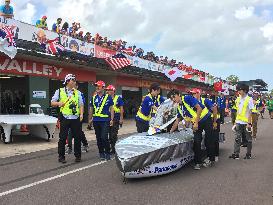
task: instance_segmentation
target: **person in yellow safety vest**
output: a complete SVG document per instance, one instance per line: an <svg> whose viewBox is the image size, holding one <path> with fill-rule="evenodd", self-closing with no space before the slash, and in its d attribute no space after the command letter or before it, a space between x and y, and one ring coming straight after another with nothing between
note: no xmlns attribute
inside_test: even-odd
<svg viewBox="0 0 273 205"><path fill-rule="evenodd" d="M168 98L172 100L174 102L179 104L178 107L178 112L177 119L173 125L173 126L170 131L171 133L175 131L176 130L181 119L182 119L186 117L192 118L191 119L193 125L194 137L194 144L193 148L194 152L194 160L195 164L194 169L197 170L201 169L201 166L203 163L202 155L203 156L201 149L202 135L203 130L205 130L206 136L207 137L212 135L212 123L211 114L207 108L200 102L194 97L191 95L181 96L178 90L171 90L168 94Z"/></svg>
<svg viewBox="0 0 273 205"><path fill-rule="evenodd" d="M209 132L212 132L217 129L217 104L213 104L213 103L210 99L202 97L201 96L202 91L203 90L196 88L190 91L196 99L212 113L211 116L210 116L213 121L211 129ZM216 150L216 145L217 141L219 146L219 137L215 136L217 135L211 134L213 135L206 135L205 138L205 143L207 154L207 159L204 160L204 162L203 166L206 167L210 166L215 162ZM216 155L219 156L219 155L220 154Z"/></svg>
<svg viewBox="0 0 273 205"><path fill-rule="evenodd" d="M74 154L76 158L75 161L80 163L81 159L81 141L80 137L81 127L81 121L83 120L84 106L83 100L80 91L75 89L76 79L75 75L71 74L66 75L64 83L65 87L57 90L52 98L51 102L51 106L56 107L60 107L60 129L58 146L59 162L62 163L66 163L65 156L65 147L66 141L68 134L69 129L71 129L74 139Z"/></svg>
<svg viewBox="0 0 273 205"><path fill-rule="evenodd" d="M150 87L149 94L145 96L137 113L136 118L136 123L137 131L138 133L147 132L149 128L149 122L151 118L152 112L153 109L157 110L157 107L155 106L154 99L152 98L156 98L160 93L161 89L160 90L160 85L157 83L152 83Z"/></svg>
<svg viewBox="0 0 273 205"><path fill-rule="evenodd" d="M252 97L248 96L249 86L244 84L238 84L237 87L240 96L236 99L236 104L237 110L235 134L234 150L233 154L229 156L229 158L234 159L239 159L240 149L243 134L244 135L245 135L247 143L247 152L244 158L245 159L251 159L252 143L251 129L252 127L252 111L254 108L253 100Z"/></svg>
<svg viewBox="0 0 273 205"><path fill-rule="evenodd" d="M115 154L115 145L118 138L117 135L118 135L119 127L121 127L123 123L124 111L124 107L123 109L124 103L122 97L115 94L116 90L114 86L113 85L109 85L106 89L108 96L109 94L112 98L114 103L113 107L114 109L114 120L113 125L114 126L110 127L109 136L109 138L111 150L111 154Z"/></svg>
<svg viewBox="0 0 273 205"><path fill-rule="evenodd" d="M41 19L36 21L36 27L39 28L46 30L48 30L47 22L45 21L47 21L47 17L45 16L44 15Z"/></svg>
<svg viewBox="0 0 273 205"><path fill-rule="evenodd" d="M95 130L96 140L97 138L97 144L99 152L99 156L101 160L110 160L111 156L110 152L109 133L109 129L113 126L114 116L114 109L113 107L114 103L112 97L109 95L104 93L105 85L106 84L102 81L97 81L99 82L95 83L96 87L96 95L92 97L92 99L90 103L90 118L89 123L90 125L93 121L93 126Z"/></svg>
<svg viewBox="0 0 273 205"><path fill-rule="evenodd" d="M258 124L259 112L262 107L262 102L259 98L259 94L258 92L254 92L253 96L253 100L254 108L252 111L252 124L253 130L252 134L253 140L256 140L257 131L258 127Z"/></svg>
<svg viewBox="0 0 273 205"><path fill-rule="evenodd" d="M159 95L158 96L153 98L154 102L154 105L158 108L165 100L163 96ZM157 111L158 110L153 109L152 112L152 117L154 117Z"/></svg>

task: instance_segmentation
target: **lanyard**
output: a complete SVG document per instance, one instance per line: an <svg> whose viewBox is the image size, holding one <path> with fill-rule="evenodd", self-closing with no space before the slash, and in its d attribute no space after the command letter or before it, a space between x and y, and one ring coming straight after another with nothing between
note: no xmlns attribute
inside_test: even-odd
<svg viewBox="0 0 273 205"><path fill-rule="evenodd" d="M98 112L102 103L104 99L105 95L103 96L102 97L98 103L98 106L95 105L95 113L99 113ZM99 94L98 96L97 94L98 98L100 98Z"/></svg>
<svg viewBox="0 0 273 205"><path fill-rule="evenodd" d="M73 91L72 95L69 97L69 92L67 88L65 86L65 89L64 89L67 96L67 98L68 100L66 101L70 101L73 94L74 96L75 94L75 90L74 89L70 91Z"/></svg>

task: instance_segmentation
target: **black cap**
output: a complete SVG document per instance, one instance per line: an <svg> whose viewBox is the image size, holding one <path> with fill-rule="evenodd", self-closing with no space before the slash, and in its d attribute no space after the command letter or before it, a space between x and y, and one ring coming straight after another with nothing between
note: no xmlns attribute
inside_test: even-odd
<svg viewBox="0 0 273 205"><path fill-rule="evenodd" d="M238 84L236 88L237 91L244 90L247 94L249 91L249 86L245 84Z"/></svg>

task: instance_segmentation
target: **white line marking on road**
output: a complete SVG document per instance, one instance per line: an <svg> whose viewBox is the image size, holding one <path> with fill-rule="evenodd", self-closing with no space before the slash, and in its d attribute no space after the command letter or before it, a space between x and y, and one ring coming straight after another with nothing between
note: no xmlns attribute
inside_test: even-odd
<svg viewBox="0 0 273 205"><path fill-rule="evenodd" d="M42 180L26 185L9 190L4 192L0 193L0 197L5 196L9 194L23 190L40 184L51 181L55 179L57 179L71 174L85 170L90 168L93 167L100 165L104 163L106 163L106 161L103 161L96 163L88 165L88 166L83 167L73 170L48 178Z"/></svg>

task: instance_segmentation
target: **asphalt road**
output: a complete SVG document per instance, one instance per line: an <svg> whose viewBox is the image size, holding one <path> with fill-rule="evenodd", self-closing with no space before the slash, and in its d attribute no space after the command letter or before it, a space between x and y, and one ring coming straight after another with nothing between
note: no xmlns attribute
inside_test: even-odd
<svg viewBox="0 0 273 205"><path fill-rule="evenodd" d="M64 165L57 163L57 150L53 149L4 159L0 159L0 204L6 205L59 204L71 204L75 205L80 204L112 204L110 205L133 204L141 205L151 204L212 205L216 204L249 205L273 205L273 121L268 118L259 121L258 139L254 142L253 149L253 159L247 160L242 159L245 153L245 147L241 151L241 160L235 160L228 159L229 154L233 151L234 135L231 130L231 124L223 125L222 129L226 134L226 143L220 145L220 160L214 167L208 168L203 168L199 171L193 170L190 165L168 175L153 178L128 180L126 184L123 183L123 179L116 165L114 160L107 162L100 162L97 156L97 150L94 142L92 142L91 151L83 154L83 161L79 164L74 163L74 156L70 155L67 159L68 163Z"/></svg>

